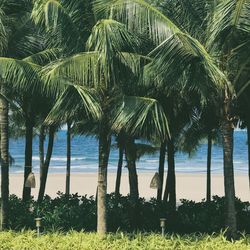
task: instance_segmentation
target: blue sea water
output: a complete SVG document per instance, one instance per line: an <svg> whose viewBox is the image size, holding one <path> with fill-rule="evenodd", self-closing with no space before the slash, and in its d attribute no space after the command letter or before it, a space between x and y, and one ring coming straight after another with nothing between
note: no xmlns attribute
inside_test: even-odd
<svg viewBox="0 0 250 250"><path fill-rule="evenodd" d="M72 172L96 172L98 164L98 143L96 139L92 137L78 136L74 136L72 140ZM180 173L202 173L206 172L207 147L206 142L200 146L195 155L190 158L187 154L177 153L176 158L176 171ZM57 134L55 140L54 148L49 171L55 173L65 173L66 169L66 131L61 130ZM235 145L234 150L234 167L236 173L247 173L247 138L246 130L239 130L235 131L234 138ZM25 140L21 138L17 140L10 139L10 154L16 160L10 171L12 173L23 173L24 167L24 152ZM138 171L144 171L155 172L158 168L158 160L159 154L152 156L144 156L137 163ZM223 152L221 147L213 145L212 154L212 173L222 173L223 169ZM39 169L38 140L36 136L33 143L33 171L38 173ZM118 158L118 151L112 148L109 163L109 171L116 171L116 169Z"/></svg>

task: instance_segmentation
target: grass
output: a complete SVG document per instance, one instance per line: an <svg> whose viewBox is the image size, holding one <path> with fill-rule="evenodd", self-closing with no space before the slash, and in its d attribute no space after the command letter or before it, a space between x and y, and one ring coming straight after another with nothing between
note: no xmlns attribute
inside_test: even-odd
<svg viewBox="0 0 250 250"><path fill-rule="evenodd" d="M72 250L70 249L79 250L83 250L87 249L96 250L120 249L125 250L132 249L130 250L145 249L184 249L182 250L195 249L199 250L206 249L228 249L226 250L235 249L239 250L250 249L250 237L245 236L243 235L240 240L234 242L230 242L226 240L223 234L211 236L207 235L167 236L164 238L157 234L125 234L121 233L113 234L109 234L104 238L103 238L95 233L88 233L71 231L71 232L65 234L57 232L45 234L40 237L36 237L36 233L33 231L28 231L18 232L9 231L0 233L0 249L27 250L31 249L36 250L44 249L49 250Z"/></svg>

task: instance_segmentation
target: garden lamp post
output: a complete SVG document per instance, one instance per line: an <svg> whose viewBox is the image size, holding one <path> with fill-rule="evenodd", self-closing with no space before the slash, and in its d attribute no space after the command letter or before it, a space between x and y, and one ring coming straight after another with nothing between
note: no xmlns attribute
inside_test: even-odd
<svg viewBox="0 0 250 250"><path fill-rule="evenodd" d="M35 218L35 220L37 231L37 237L41 236L40 235L41 219L42 218Z"/></svg>
<svg viewBox="0 0 250 250"><path fill-rule="evenodd" d="M166 235L165 234L166 220L165 218L160 218L160 226L162 229L162 236Z"/></svg>

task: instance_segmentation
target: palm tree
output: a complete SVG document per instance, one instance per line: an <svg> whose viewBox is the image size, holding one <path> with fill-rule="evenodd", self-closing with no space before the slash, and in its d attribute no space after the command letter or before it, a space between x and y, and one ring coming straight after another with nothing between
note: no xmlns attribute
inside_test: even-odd
<svg viewBox="0 0 250 250"><path fill-rule="evenodd" d="M8 172L9 163L8 140L9 140L8 133L8 111L9 101L8 97L10 88L11 86L11 91L16 90L20 92L23 91L27 91L27 87L26 83L29 81L34 82L40 82L36 74L36 70L34 70L34 66L22 61L17 59L7 58L0 57L1 65L1 76L5 81L5 85L6 89L2 88L2 109L3 113L1 115L2 128L1 133L1 147L2 169L3 173L2 178L4 178L1 183L2 187L2 228L6 228L8 219L8 195L9 197L8 189L9 179ZM13 81L16 84L12 84ZM32 86L28 86L29 89ZM28 90L31 91L31 89Z"/></svg>
<svg viewBox="0 0 250 250"><path fill-rule="evenodd" d="M250 32L250 19L248 14L250 6L249 1L237 1L231 0L217 3L213 14L210 29L211 35L209 43L211 50L215 51L220 58L220 66L223 71L226 72L231 83L237 82L237 77L242 74L240 70L235 71L235 66L231 64L232 55L237 47L241 47L246 42ZM226 225L228 229L227 233L229 238L236 238L237 226L236 220L235 199L234 173L233 166L233 136L235 115L232 109L234 98L234 93L233 86L230 87L226 86L223 97L221 129L223 142L224 154L224 159L225 193L227 213L226 214ZM215 19L217 23L214 23Z"/></svg>
<svg viewBox="0 0 250 250"><path fill-rule="evenodd" d="M1 131L1 230L7 228L8 222L8 213L9 185L9 156L8 129L8 103L6 99L2 96L5 96L6 92L5 87L3 82L1 85L1 94L0 103L1 107L0 111Z"/></svg>
<svg viewBox="0 0 250 250"><path fill-rule="evenodd" d="M84 86L77 85L73 85L82 97L85 104L94 106L90 102L93 98L93 92L90 98L91 92L90 88L98 90L102 111L102 115L99 121L99 130L98 134L99 142L98 201L98 232L105 233L107 229L106 220L106 203L107 181L107 167L109 155L111 130L110 118L115 100L111 96L118 92L117 99L120 94L119 86L121 86L121 79L126 79L121 76L121 68L126 68L126 72L130 73L138 73L142 61L142 57L131 53L137 50L139 43L139 39L131 33L127 31L123 25L112 20L102 20L97 23L93 29L87 43L87 52L79 54L61 61L51 66L47 71L50 79L58 79L58 75L67 81L72 83L77 82ZM49 30L56 34L64 32L72 32L72 40L68 39L65 43L71 48L77 47L78 51L84 51L83 43L79 42L75 47L75 41L81 41L78 31L83 31L75 25L77 18L73 19L73 16L69 16L64 9L68 6L63 3L57 4L53 1L45 1L36 4L33 13L33 17L37 23L45 24ZM53 86L51 85L54 90L58 89L58 86L62 86L63 79L60 79L60 83L53 81ZM77 3L73 5L77 17L81 12ZM57 22L51 22L55 13L58 15Z"/></svg>
<svg viewBox="0 0 250 250"><path fill-rule="evenodd" d="M232 155L232 122L230 116L230 105L232 97L229 86L224 74L219 70L214 61L199 41L195 39L185 32L183 32L166 16L142 0L134 0L122 1L118 0L102 1L96 0L96 11L101 15L108 15L127 24L128 29L143 33L147 31L149 36L157 44L162 43L149 55L155 59L147 68L147 72L151 73L145 78L151 82L158 79L158 84L164 82L163 79L169 78L172 80L179 78L182 72L185 72L185 77L188 77L188 73L192 73L192 82L188 81L196 89L206 97L209 89L224 89L224 97L222 122L222 126L224 146L224 161L225 191L227 203L227 213L226 226L228 226L228 235L234 237L236 232L236 221L234 201L235 194L234 189ZM235 1L224 1L214 8L215 12L212 29L212 34L210 37L214 40L210 43L215 45L215 40L224 41L230 37L238 37L231 35L238 31L244 34L249 32L248 15L245 14L249 8L249 3L244 1L239 3ZM131 18L135 10L138 18ZM202 82L199 77L203 77L206 76L206 80ZM228 52L233 49L229 47L226 54L229 56ZM198 82L206 83L201 87ZM235 31L229 34L230 29ZM223 65L226 65L224 60Z"/></svg>
<svg viewBox="0 0 250 250"><path fill-rule="evenodd" d="M8 172L9 164L9 153L8 142L9 138L8 133L8 113L10 100L9 98L13 92L11 91L15 90L20 92L29 90L31 92L33 88L35 80L38 84L39 80L35 77L36 73L34 69L36 66L18 60L26 56L37 47L37 43L29 35L34 31L31 29L27 29L26 23L27 21L26 16L32 6L31 2L25 0L17 3L16 1L6 1L1 4L1 39L0 43L1 55L1 66L0 70L1 80L1 133L1 164L2 168L1 181L1 195L2 199L1 206L1 228L3 229L7 227L8 223L8 207L9 185L9 170ZM27 86L27 82L30 82L30 86Z"/></svg>

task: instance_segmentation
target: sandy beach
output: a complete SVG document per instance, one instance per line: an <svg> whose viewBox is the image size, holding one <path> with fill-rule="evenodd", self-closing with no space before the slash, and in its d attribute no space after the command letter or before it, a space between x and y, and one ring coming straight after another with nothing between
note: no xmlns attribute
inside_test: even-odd
<svg viewBox="0 0 250 250"><path fill-rule="evenodd" d="M187 199L197 201L201 201L201 199L205 198L206 192L206 178L205 174L198 174L182 173L176 175L177 195L177 199ZM89 195L87 196L95 195L97 183L97 173L72 173L71 178L71 193L76 193L77 191L79 195ZM55 197L58 191L65 192L65 174L61 173L50 173L48 177L46 189L46 194L52 197ZM156 197L156 189L150 189L150 182L154 174L155 173L139 172L138 176L140 196L145 198ZM247 173L246 175L236 175L235 178L236 196L245 201L249 201L250 198ZM21 197L22 193L23 178L23 174L10 174L10 193ZM222 196L224 193L223 180L223 176L219 174L214 174L212 177L212 195L217 195ZM129 193L128 178L128 173L124 171L121 182L121 192L124 196ZM116 175L115 173L108 173L108 192L114 192ZM39 183L39 173L35 174L36 180L36 188L32 189L32 195L37 198Z"/></svg>

